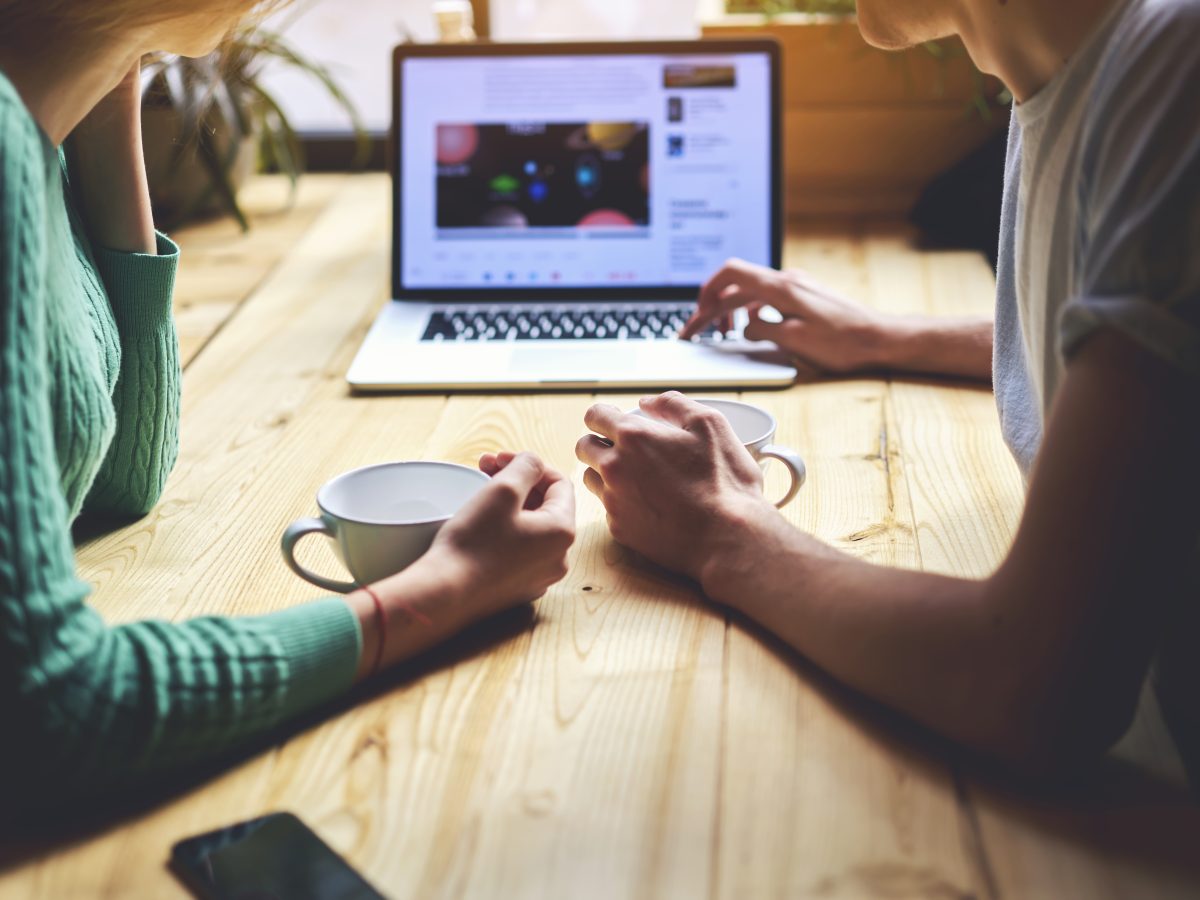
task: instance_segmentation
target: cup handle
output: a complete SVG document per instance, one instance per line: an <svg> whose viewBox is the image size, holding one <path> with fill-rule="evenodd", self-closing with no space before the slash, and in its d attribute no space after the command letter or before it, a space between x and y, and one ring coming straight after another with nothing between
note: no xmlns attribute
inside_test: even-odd
<svg viewBox="0 0 1200 900"><path fill-rule="evenodd" d="M282 537L282 550L285 561L291 570L300 577L325 590L343 594L349 593L357 589L358 585L352 582L343 582L325 578L307 570L296 561L294 552L297 544L304 536L317 533L324 534L332 539L337 539L329 527L321 518L308 518L295 521L287 527Z"/></svg>
<svg viewBox="0 0 1200 900"><path fill-rule="evenodd" d="M796 495L806 480L806 466L799 454L788 448L773 445L769 445L758 451L761 457L775 459L783 463L789 470L791 474L791 484L785 496L779 501L775 503L776 508L781 508L789 503Z"/></svg>

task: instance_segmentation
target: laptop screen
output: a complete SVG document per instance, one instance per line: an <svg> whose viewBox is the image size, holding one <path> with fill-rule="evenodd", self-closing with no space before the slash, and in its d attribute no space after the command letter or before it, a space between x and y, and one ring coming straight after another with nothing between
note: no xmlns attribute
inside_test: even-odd
<svg viewBox="0 0 1200 900"><path fill-rule="evenodd" d="M401 56L398 62L397 259L397 290L418 290L695 288L732 256L767 265L773 264L773 191L774 109L772 60L770 52L737 52L691 44L682 52L628 52L495 55Z"/></svg>

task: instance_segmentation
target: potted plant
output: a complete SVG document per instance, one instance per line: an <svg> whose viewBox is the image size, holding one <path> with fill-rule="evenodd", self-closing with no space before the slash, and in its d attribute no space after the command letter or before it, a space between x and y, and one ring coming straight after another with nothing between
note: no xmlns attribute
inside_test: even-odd
<svg viewBox="0 0 1200 900"><path fill-rule="evenodd" d="M702 23L704 35L732 37L766 33L783 44L785 169L789 214L803 216L903 215L909 211L923 187L1007 125L1007 115L995 113L1004 98L999 83L978 73L958 41L925 45L897 53L886 53L866 45L857 29L854 0L727 0L724 11Z"/></svg>
<svg viewBox="0 0 1200 900"><path fill-rule="evenodd" d="M144 147L152 200L157 216L168 226L175 225L198 213L222 210L234 216L245 231L249 224L236 199L239 186L261 166L277 169L288 177L294 187L304 168L304 149L282 106L264 85L261 74L269 64L289 66L306 73L344 109L352 121L361 155L369 150L369 139L356 109L327 67L303 56L278 33L261 27L246 27L235 32L218 50L206 57L193 59L170 55L153 56L144 63L142 74Z"/></svg>

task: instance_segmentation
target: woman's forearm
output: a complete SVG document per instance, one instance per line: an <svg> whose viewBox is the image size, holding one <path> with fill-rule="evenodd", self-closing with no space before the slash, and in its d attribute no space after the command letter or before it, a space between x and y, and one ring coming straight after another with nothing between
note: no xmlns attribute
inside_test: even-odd
<svg viewBox="0 0 1200 900"><path fill-rule="evenodd" d="M156 253L156 242L141 140L141 119L139 70L136 66L120 85L104 99L77 127L68 141L68 156L72 189L90 239L97 246L124 252L152 254Z"/></svg>

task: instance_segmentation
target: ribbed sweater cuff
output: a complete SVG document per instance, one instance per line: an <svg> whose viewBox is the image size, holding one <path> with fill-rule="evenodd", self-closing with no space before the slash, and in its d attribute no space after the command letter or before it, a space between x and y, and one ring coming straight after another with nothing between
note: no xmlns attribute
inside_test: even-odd
<svg viewBox="0 0 1200 900"><path fill-rule="evenodd" d="M115 319L121 334L158 330L171 321L174 286L179 258L179 247L163 234L157 233L157 254L127 253L95 246L94 253L97 267L111 302Z"/></svg>
<svg viewBox="0 0 1200 900"><path fill-rule="evenodd" d="M347 604L341 598L331 597L275 613L269 617L272 627L282 646L283 655L288 665L288 686L283 716L285 720L311 709L346 691L351 685L360 660L362 641L358 620Z"/></svg>

